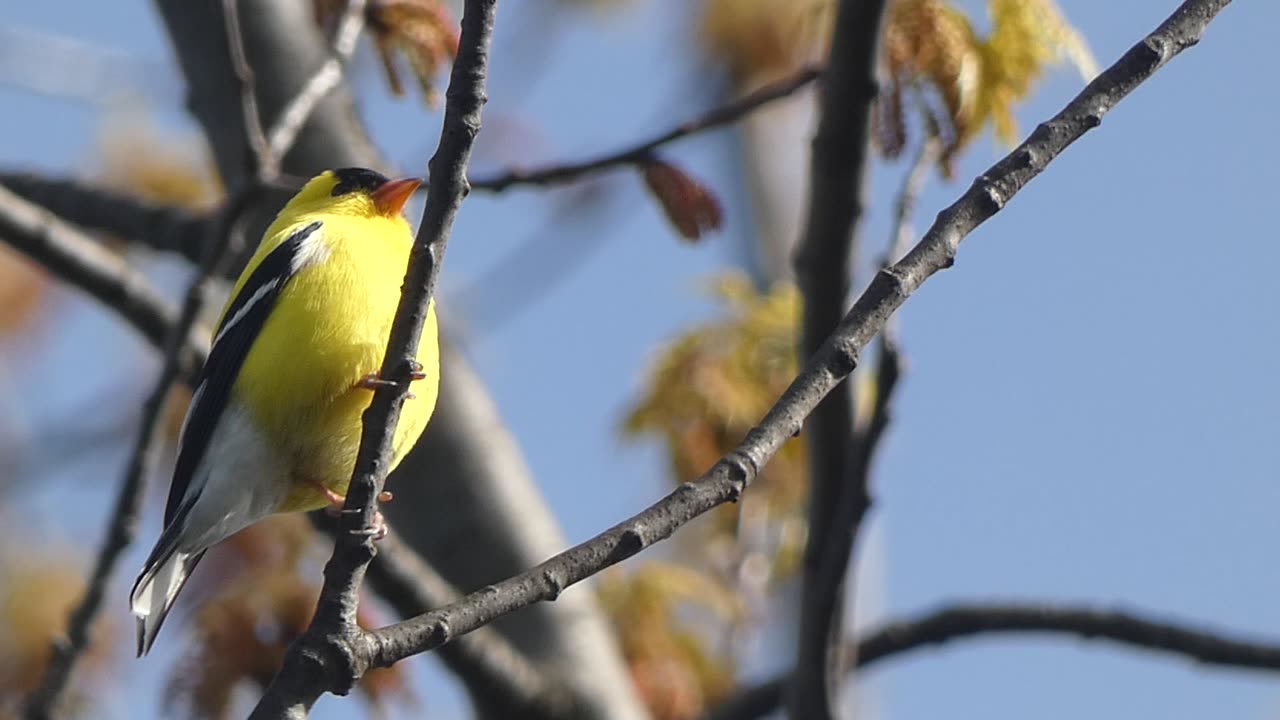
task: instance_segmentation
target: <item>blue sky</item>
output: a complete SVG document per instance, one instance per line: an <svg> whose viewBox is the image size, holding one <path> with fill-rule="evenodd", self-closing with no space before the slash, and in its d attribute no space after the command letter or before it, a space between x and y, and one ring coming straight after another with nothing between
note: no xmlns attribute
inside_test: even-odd
<svg viewBox="0 0 1280 720"><path fill-rule="evenodd" d="M1280 640L1280 574L1274 562L1280 501L1280 334L1274 321L1280 253L1270 221L1280 172L1271 131L1280 123L1280 99L1273 83L1257 80L1280 14L1275 3L1234 3L1211 26L1204 40L1136 92L963 246L956 266L933 279L900 313L909 367L876 478L879 606L895 618L955 599L1069 600L1131 608ZM698 288L703 277L741 258L743 199L726 196L730 221L722 236L693 247L679 242L633 175L610 178L615 197L604 218L552 213L568 194L521 190L467 201L448 252L442 304L455 297L455 329L488 382L570 539L581 540L661 494L663 466L657 448L621 442L615 428L663 340L715 312ZM535 65L514 62L541 37L527 32L535 12L503 6L478 171L506 162L574 158L617 146L694 113L712 101L681 3L636 0L616 13L565 18ZM1004 638L969 642L883 664L865 677L879 715L896 720L938 717L1271 717L1280 707L1280 693L1268 675L1222 671L1075 640ZM59 172L87 171L105 111L101 105L21 91L1 72L0 163ZM51 4L6 2L0 9L8 31L56 33L125 53L144 68L165 66L169 52L149 4L131 0L114 4L74 3L75 13ZM386 154L411 172L421 166L435 142L436 121L414 101L390 101L366 53L356 67L364 114ZM1117 3L1059 0L1104 67L1172 10L1174 2ZM551 287L493 295L470 284L523 242L548 243L540 267L571 264ZM731 130L669 148L669 155L725 194L740 186ZM108 459L64 471L90 483L81 509L36 494L36 523L58 528L60 515L97 518L119 465ZM919 230L1005 149L984 136L961 159L954 184L932 180L919 203ZM114 338L120 330L100 313L84 312L62 334L37 341L68 368L88 337ZM1065 69L1052 73L1017 114L1025 131L1057 109L1081 88L1080 77ZM151 74L142 90L163 127L187 128L176 77ZM866 232L873 242L887 235L889 201L902 167L878 166L873 173ZM55 422L111 389L110 376L52 397L29 423ZM462 715L456 692L435 678L423 698L435 718Z"/></svg>

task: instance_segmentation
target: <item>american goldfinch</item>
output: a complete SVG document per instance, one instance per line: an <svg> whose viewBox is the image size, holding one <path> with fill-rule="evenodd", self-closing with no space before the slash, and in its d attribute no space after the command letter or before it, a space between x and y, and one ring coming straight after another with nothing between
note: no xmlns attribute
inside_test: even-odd
<svg viewBox="0 0 1280 720"><path fill-rule="evenodd" d="M361 417L376 387L412 244L411 229L400 211L421 181L414 179L391 180L368 169L346 168L324 172L309 181L278 215L235 285L223 313L181 430L177 459L160 536L134 586L130 602L138 623L138 654L145 655L184 584L208 548L270 514L341 506L352 474L362 431ZM421 369L395 431L392 469L416 442L434 410L438 387L437 325L433 305L429 310L416 357Z"/></svg>

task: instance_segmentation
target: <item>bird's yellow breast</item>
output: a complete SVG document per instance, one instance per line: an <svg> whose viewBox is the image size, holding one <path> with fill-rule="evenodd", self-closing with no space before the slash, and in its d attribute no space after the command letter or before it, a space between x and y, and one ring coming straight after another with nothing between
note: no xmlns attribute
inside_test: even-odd
<svg viewBox="0 0 1280 720"><path fill-rule="evenodd" d="M298 489L281 511L324 506L324 494L306 485L316 483L344 495L352 472L362 430L361 416L372 398L372 391L357 386L362 378L379 370L385 353L412 242L407 224L401 218L361 218L329 215L323 218L313 259L289 280L246 358L235 384L234 395L241 401L271 443L288 455ZM406 401L395 436L393 468L418 438L435 405L438 383L438 348L434 305L428 315L416 356L428 377L413 384L414 398ZM302 216L285 226L271 229L258 256L268 252L293 230L317 218Z"/></svg>

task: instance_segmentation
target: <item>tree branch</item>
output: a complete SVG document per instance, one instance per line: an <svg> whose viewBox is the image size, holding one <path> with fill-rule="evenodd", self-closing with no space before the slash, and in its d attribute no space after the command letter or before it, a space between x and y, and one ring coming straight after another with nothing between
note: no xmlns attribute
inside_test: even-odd
<svg viewBox="0 0 1280 720"><path fill-rule="evenodd" d="M875 70L886 0L843 0L838 6L827 71L820 98L820 118L812 146L809 204L805 227L796 254L796 275L804 299L800 342L802 358L812 356L840 321L848 302L853 259L858 255L857 226L862 213L872 105L877 89ZM815 409L806 437L809 459L810 498L797 638L797 666L790 704L791 717L830 720L836 716L837 644L841 631L848 559L861 517L870 503L866 467L851 468L851 446L860 445L855 429L853 383L845 383ZM869 465L871 450L860 451L861 460Z"/></svg>
<svg viewBox="0 0 1280 720"><path fill-rule="evenodd" d="M760 422L750 430L740 444L696 481L684 484L641 513L519 575L484 588L442 608L351 639L345 651L369 659L369 666L387 666L409 656L434 649L503 615L533 603L555 599L566 588L666 538L685 523L723 503L735 500L758 473L759 468L796 432L818 403L856 367L859 353L885 324L893 312L933 274L952 265L961 240L999 211L1069 145L1099 124L1105 113L1180 52L1198 41L1209 21L1231 0L1187 0L1168 20L1096 78L1058 114L1040 126L1018 148L978 177L964 195L943 211L919 243L900 261L880 271L840 324Z"/></svg>
<svg viewBox="0 0 1280 720"><path fill-rule="evenodd" d="M915 238L912 229L912 218L927 172L936 160L940 151L941 143L935 134L929 134L923 141L895 197L893 229L882 266L896 261L909 249Z"/></svg>
<svg viewBox="0 0 1280 720"><path fill-rule="evenodd" d="M652 137L622 149L579 162L556 164L534 169L512 169L498 175L470 180L472 189L500 192L516 185L533 185L546 186L574 181L585 175L619 166L634 165L650 158L652 152L662 146L700 132L730 124L771 102L787 97L818 79L822 72L819 67L806 66L787 77L758 89L740 98L686 121Z"/></svg>
<svg viewBox="0 0 1280 720"><path fill-rule="evenodd" d="M230 227L239 215L238 208L250 193L244 193L244 200L238 199L227 208L223 222L210 225L203 258L190 282L179 317L166 334L162 367L152 392L143 404L142 418L114 507L110 515L108 532L101 545L83 599L70 615L66 638L55 639L42 683L30 697L24 713L25 720L47 720L58 715L58 703L79 657L87 646L92 626L101 608L106 589L120 556L135 537L147 480L153 475L160 446L160 427L166 401L174 384L182 380L192 369L184 367L184 350L208 295L210 281L225 256L233 234Z"/></svg>
<svg viewBox="0 0 1280 720"><path fill-rule="evenodd" d="M21 172L0 172L0 184L15 194L43 207L67 222L95 231L103 232L157 250L176 253L195 264L201 260L203 245L208 236L205 230L213 214L195 213L175 206L158 205L136 197L72 179L48 178Z"/></svg>
<svg viewBox="0 0 1280 720"><path fill-rule="evenodd" d="M489 48L496 10L496 0L467 0L462 18L459 51L451 73L440 143L429 164L430 183L423 215L411 255L380 376L393 382L379 387L363 417L364 429L340 524L340 534L324 574L325 578L316 612L308 629L291 647L282 666L250 718L305 717L314 701L326 691L345 695L363 672L364 658L347 654L344 642L361 634L356 618L360 583L376 552L372 530L377 509L377 498L384 484L392 455L392 442L401 407L409 391L419 339L431 303L453 220L467 192L466 167L481 122Z"/></svg>
<svg viewBox="0 0 1280 720"><path fill-rule="evenodd" d="M1077 637L1088 640L1104 639L1137 649L1157 651L1220 667L1280 671L1280 645L1231 638L1210 630L1151 619L1140 613L1067 606L1026 604L958 604L912 619L889 622L869 632L855 644L846 645L845 652L860 668L913 651L961 639L1008 633L1051 633ZM707 715L705 720L746 720L763 717L776 711L782 704L788 679L780 677L739 692Z"/></svg>
<svg viewBox="0 0 1280 720"><path fill-rule="evenodd" d="M170 328L175 324L177 313L167 300L155 290L143 275L129 265L127 261L41 207L34 204L0 187L0 238L49 272L88 294L121 316L153 345L163 346ZM193 377L202 363L208 348L207 340L192 332L188 337L186 348L179 358L183 377Z"/></svg>

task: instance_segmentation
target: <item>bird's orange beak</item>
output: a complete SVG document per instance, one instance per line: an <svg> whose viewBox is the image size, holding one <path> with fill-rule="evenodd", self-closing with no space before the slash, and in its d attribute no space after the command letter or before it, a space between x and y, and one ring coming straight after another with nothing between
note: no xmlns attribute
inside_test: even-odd
<svg viewBox="0 0 1280 720"><path fill-rule="evenodd" d="M421 179L415 178L405 178L388 181L372 192L371 196L378 211L387 217L393 217L401 213L405 204L415 191L421 184Z"/></svg>

